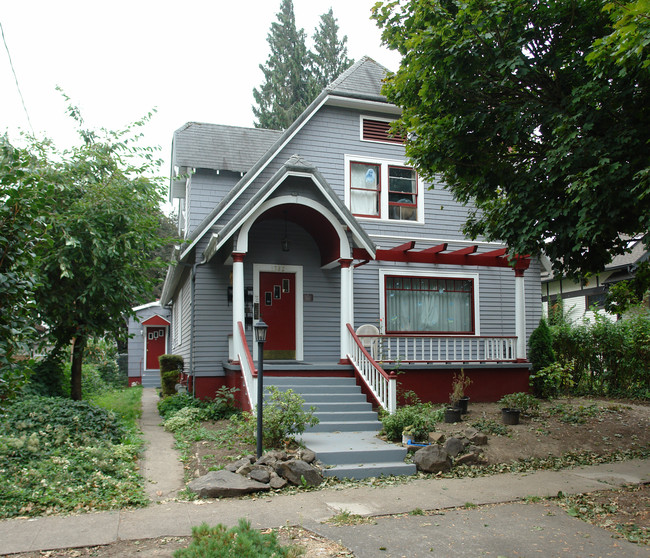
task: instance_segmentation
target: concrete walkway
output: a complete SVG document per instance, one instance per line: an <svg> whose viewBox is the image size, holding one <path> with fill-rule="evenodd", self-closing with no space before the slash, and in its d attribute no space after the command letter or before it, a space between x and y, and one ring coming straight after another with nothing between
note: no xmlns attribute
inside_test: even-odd
<svg viewBox="0 0 650 558"><path fill-rule="evenodd" d="M160 501L144 509L28 519L13 519L0 522L0 553L6 554L39 550L107 544L118 540L190 535L192 527L201 523L235 525L240 517L247 517L255 528L300 525L343 543L359 557L478 556L581 556L649 557L648 549L611 537L610 533L571 517L550 502L532 504L514 503L531 496L545 497L609 489L624 485L650 482L650 469L647 461L635 460L560 471L542 471L524 474L507 474L471 479L421 479L383 487L334 488L292 495L266 494L256 498L191 502ZM396 518L379 517L375 525L338 527L321 523L341 511L370 516L405 514L417 510L439 510L443 515L408 515ZM151 484L164 494L177 490L164 474ZM161 463L175 455L170 446L162 443L156 462ZM149 424L147 436L157 436L163 431L155 424ZM152 475L157 469L151 460L143 471ZM145 398L145 408L152 402ZM467 507L468 502L480 507Z"/></svg>
<svg viewBox="0 0 650 558"><path fill-rule="evenodd" d="M175 441L173 435L163 429L160 425L162 421L157 409L157 404L159 396L155 388L144 388L142 398L142 416L140 420L140 425L146 445L140 464L141 473L146 480L145 490L148 497L152 502L157 502L175 497L179 490L184 489L184 468L180 461L178 452L173 449Z"/></svg>

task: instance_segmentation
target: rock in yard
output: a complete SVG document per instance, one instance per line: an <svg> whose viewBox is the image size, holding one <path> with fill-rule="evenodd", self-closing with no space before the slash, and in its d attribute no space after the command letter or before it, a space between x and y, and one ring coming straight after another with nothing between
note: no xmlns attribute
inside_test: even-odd
<svg viewBox="0 0 650 558"><path fill-rule="evenodd" d="M316 458L316 454L312 451L308 449L301 449L298 453L298 457L303 461L310 464L314 462Z"/></svg>
<svg viewBox="0 0 650 558"><path fill-rule="evenodd" d="M277 476L270 479L270 487L275 490L284 488L288 483L285 479L278 476Z"/></svg>
<svg viewBox="0 0 650 558"><path fill-rule="evenodd" d="M447 471L451 469L451 460L447 452L440 445L429 445L415 452L413 459L418 470L429 473L433 473L441 471Z"/></svg>
<svg viewBox="0 0 650 558"><path fill-rule="evenodd" d="M318 470L311 465L301 460L289 460L289 461L278 463L275 470L282 477L294 485L299 486L303 484L303 478L307 486L317 486L321 484L323 479Z"/></svg>
<svg viewBox="0 0 650 558"><path fill-rule="evenodd" d="M434 444L440 444L444 443L445 439L445 435L443 433L439 432L430 432L428 438L429 443Z"/></svg>
<svg viewBox="0 0 650 558"><path fill-rule="evenodd" d="M467 435L469 441L473 444L478 446L487 445L488 441L487 435L481 432L476 431L470 435Z"/></svg>
<svg viewBox="0 0 650 558"><path fill-rule="evenodd" d="M477 463L480 459L480 455L472 452L473 453L468 453L458 457L454 461L454 465L470 464Z"/></svg>
<svg viewBox="0 0 650 558"><path fill-rule="evenodd" d="M444 448L451 457L455 457L460 454L464 451L465 445L460 439L451 437L444 443Z"/></svg>
<svg viewBox="0 0 650 558"><path fill-rule="evenodd" d="M236 472L239 468L243 466L250 465L251 461L249 457L245 457L231 463L225 466L225 470L229 471L230 472Z"/></svg>
<svg viewBox="0 0 650 558"><path fill-rule="evenodd" d="M268 484L270 480L271 476L269 471L262 467L254 467L247 476L253 480L261 483Z"/></svg>
<svg viewBox="0 0 650 558"><path fill-rule="evenodd" d="M260 483L237 474L224 470L212 471L205 475L191 482L187 486L188 489L196 493L200 498L234 497L260 491L269 491L269 485Z"/></svg>

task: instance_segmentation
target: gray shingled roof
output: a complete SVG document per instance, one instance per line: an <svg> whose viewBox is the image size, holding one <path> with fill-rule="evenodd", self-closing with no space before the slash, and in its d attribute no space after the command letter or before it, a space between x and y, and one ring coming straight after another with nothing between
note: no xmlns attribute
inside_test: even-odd
<svg viewBox="0 0 650 558"><path fill-rule="evenodd" d="M364 56L330 84L326 89L330 93L338 95L356 98L364 98L386 102L386 98L381 93L381 87L388 70L368 56Z"/></svg>
<svg viewBox="0 0 650 558"><path fill-rule="evenodd" d="M204 123L190 122L174 132L173 141L173 164L180 167L189 167L240 172L247 172L282 135L281 131L210 124Z"/></svg>

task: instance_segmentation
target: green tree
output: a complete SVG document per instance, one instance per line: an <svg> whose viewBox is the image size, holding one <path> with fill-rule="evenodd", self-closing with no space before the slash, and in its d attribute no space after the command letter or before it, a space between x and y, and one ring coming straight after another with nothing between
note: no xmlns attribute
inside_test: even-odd
<svg viewBox="0 0 650 558"><path fill-rule="evenodd" d="M317 94L317 85L309 67L309 56L306 45L306 36L304 30L296 27L292 0L283 0L277 16L278 20L272 23L267 38L271 51L265 64L259 66L264 75L264 81L259 90L255 87L253 94L257 106L253 106L253 112L257 120L255 127L283 130L287 128L305 109Z"/></svg>
<svg viewBox="0 0 650 558"><path fill-rule="evenodd" d="M158 236L158 206L162 198L160 181L149 177L159 169L153 149L138 147L138 129L146 123L148 117L119 132L102 130L98 133L86 130L76 107L70 107L70 113L78 122L82 145L61 153L51 149L47 154L55 192L45 220L49 230L37 248L41 285L35 290L37 306L59 348L72 344L71 398L81 400L81 375L84 350L89 339L112 333L117 339L125 335L124 322L134 303L146 301L151 292L152 280L147 270L161 263L149 259L148 255L166 240Z"/></svg>
<svg viewBox="0 0 650 558"><path fill-rule="evenodd" d="M347 57L347 35L340 40L338 34L339 28L331 7L328 12L322 15L320 23L313 36L314 46L311 56L314 73L318 85L321 89L325 87L354 63Z"/></svg>
<svg viewBox="0 0 650 558"><path fill-rule="evenodd" d="M611 55L605 46L616 31L614 22L626 21L603 10L604 0L440 0L436 1L412 0L405 2L378 3L372 10L386 44L403 55L400 67L384 88L388 99L402 108L401 132L409 135L406 153L427 180L440 173L458 201L475 204L464 229L469 236L504 241L515 254L547 254L558 272L577 277L603 268L614 255L626 252L628 237L640 233L650 240L650 172L648 149L650 138L650 72L646 66L648 42L621 51L614 45ZM621 28L621 41L611 43L625 46L625 37L645 35L639 24L628 33ZM647 22L647 13L638 15L637 22ZM595 60L588 56L602 48Z"/></svg>
<svg viewBox="0 0 650 558"><path fill-rule="evenodd" d="M38 282L34 270L36 244L45 232L45 225L42 218L44 209L53 190L47 179L47 169L42 167L39 160L26 150L12 146L6 137L0 137L0 402L14 394L24 381L25 365L18 362L29 354L30 346L37 338L36 327L38 320L34 298Z"/></svg>

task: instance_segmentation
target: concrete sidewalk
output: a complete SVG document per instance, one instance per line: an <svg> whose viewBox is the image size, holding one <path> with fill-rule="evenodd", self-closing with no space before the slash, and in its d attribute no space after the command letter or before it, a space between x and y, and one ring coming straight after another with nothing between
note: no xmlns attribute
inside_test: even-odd
<svg viewBox="0 0 650 558"><path fill-rule="evenodd" d="M341 542L361 558L367 556L525 556L650 556L647 549L611 537L610 533L571 517L551 503L529 504L510 504L531 496L546 497L611 489L624 485L650 482L650 467L647 461L637 460L558 471L541 471L523 474L506 474L470 479L421 479L380 487L333 488L291 495L265 494L255 498L178 502L161 499L173 495L182 485L182 473L178 467L178 457L153 411L157 398L145 389L142 426L148 445L143 462L143 472L148 478L148 493L156 502L144 509L0 521L0 554L109 544L115 541L190 535L192 527L204 523L234 526L241 517L249 519L255 528L300 525ZM394 518L378 518L376 525L336 527L322 522L342 511L367 516L406 514L417 509L428 511L445 511L443 516L409 516ZM507 502L505 506L479 507ZM468 503L480 508L465 508Z"/></svg>
<svg viewBox="0 0 650 558"><path fill-rule="evenodd" d="M344 509L356 514L377 516L406 513L418 508L422 510L447 510L464 506L468 503L478 505L514 502L530 496L556 496L559 491L569 494L611 489L625 484L650 482L648 462L640 460L560 471L543 471L526 474L507 474L471 479L446 479L418 480L390 486L329 489L292 495L267 495L252 499L205 501L195 503L177 502L161 502L144 509L29 519L13 519L0 522L0 552L7 553L106 544L119 540L190 535L192 527L201 523L235 525L240 517L247 517L255 528L301 525L341 542L360 556L376 556L380 551L380 540L397 541L409 536L408 550L401 542L395 555L381 551L381 556L416 556L415 544L424 543L426 555L431 556L432 540L423 539L423 530L431 535L432 517L382 518L377 524L352 527L335 527L321 523ZM458 517L463 529L435 529L439 536L443 532L448 540L445 544L476 541L469 533L481 533L483 541L488 534L485 525L490 524L501 533L509 532L509 537L502 536L503 547L495 555L512 556L514 540L523 546L534 533L543 556L648 556L650 552L645 548L611 538L610 534L560 513L545 517L546 532L553 533L554 542L541 539L542 531L531 531L532 517L539 516L544 504L522 504L515 508L508 506L506 515L499 521L485 518L486 509L466 509L446 513L445 522ZM584 546L589 536L597 553L570 550L571 540L576 538ZM477 556L478 548L469 546L460 553L444 553L439 556ZM547 544L563 545L563 550ZM575 534L588 531L588 535Z"/></svg>

